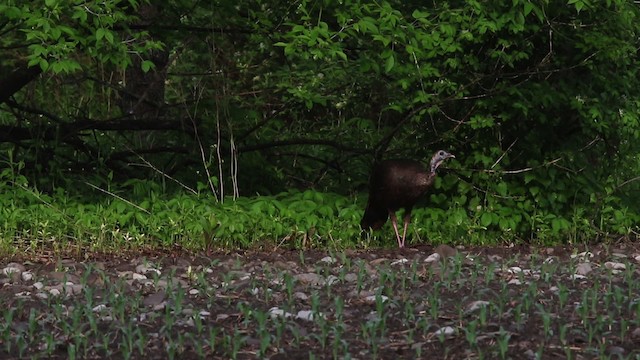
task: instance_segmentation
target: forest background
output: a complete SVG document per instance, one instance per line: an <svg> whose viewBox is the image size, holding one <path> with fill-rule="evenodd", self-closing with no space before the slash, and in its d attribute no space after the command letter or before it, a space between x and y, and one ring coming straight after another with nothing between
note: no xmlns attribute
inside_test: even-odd
<svg viewBox="0 0 640 360"><path fill-rule="evenodd" d="M468 1L153 1L0 1L0 242L3 252L66 246L109 248L180 245L191 249L267 246L339 248L394 244L391 228L363 238L358 224L366 201L369 169L376 160L401 157L427 161L436 149L446 149L457 156L443 167L431 193L415 211L409 242L492 244L523 241L548 244L637 237L640 221L640 121L639 5L635 1L515 0L506 2Z"/></svg>

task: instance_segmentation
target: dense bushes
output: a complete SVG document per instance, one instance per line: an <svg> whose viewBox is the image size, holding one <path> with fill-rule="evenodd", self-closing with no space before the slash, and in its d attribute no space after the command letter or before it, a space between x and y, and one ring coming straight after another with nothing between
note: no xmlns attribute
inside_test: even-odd
<svg viewBox="0 0 640 360"><path fill-rule="evenodd" d="M26 86L0 98L0 164L14 176L23 175L32 188L48 193L50 202L85 206L51 213L56 224L66 210L91 221L77 226L93 230L99 221L90 214L103 213L119 230L140 233L170 242L183 235L187 241L245 245L257 239L315 239L324 244L337 239L358 244L357 217L364 200L368 172L374 160L386 157L428 158L437 147L451 150L457 157L442 174L427 209L416 211L418 233L438 241L481 242L494 240L579 241L637 233L640 219L639 143L638 8L630 1L590 1L518 0L504 3L468 0L433 2L382 1L300 2L293 6L272 1L218 2L212 7L165 0L156 4L106 2L106 7L86 8L47 1L34 12L26 6L2 5L6 30L1 68L38 66L43 75L24 78ZM150 214L113 197L93 205L73 189L92 190L85 181L133 200ZM47 206L43 198L14 213L4 225L9 233L30 228L20 219L31 206ZM154 233L161 223L175 230ZM144 179L133 192L130 180ZM26 197L23 187L8 192ZM0 77L0 85L9 84L10 77ZM230 196L238 201L220 201Z"/></svg>

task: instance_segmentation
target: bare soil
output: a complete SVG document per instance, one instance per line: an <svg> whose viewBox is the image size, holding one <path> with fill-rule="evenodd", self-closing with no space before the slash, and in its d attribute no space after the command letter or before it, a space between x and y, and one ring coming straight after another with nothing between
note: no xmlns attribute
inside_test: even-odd
<svg viewBox="0 0 640 360"><path fill-rule="evenodd" d="M441 247L422 246L406 248L335 252L284 250L194 254L179 250L107 255L85 254L82 260L44 255L0 260L0 358L96 358L319 359L479 359L547 359L640 358L640 286L637 282L640 245L628 242L614 244L572 247Z"/></svg>

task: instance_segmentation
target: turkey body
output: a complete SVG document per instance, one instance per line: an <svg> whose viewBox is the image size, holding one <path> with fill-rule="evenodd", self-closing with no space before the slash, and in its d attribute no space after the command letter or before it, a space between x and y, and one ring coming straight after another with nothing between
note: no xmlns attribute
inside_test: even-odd
<svg viewBox="0 0 640 360"><path fill-rule="evenodd" d="M440 149L433 157L428 170L421 162L405 159L385 160L374 166L370 179L369 199L361 223L361 229L366 230L371 229L376 230L380 229L390 216L395 231L399 246L403 248L408 224L410 222L412 209L416 203L428 190L435 180L437 167L446 159L454 156ZM397 219L395 213L400 209L404 209L404 235L400 237L397 227Z"/></svg>

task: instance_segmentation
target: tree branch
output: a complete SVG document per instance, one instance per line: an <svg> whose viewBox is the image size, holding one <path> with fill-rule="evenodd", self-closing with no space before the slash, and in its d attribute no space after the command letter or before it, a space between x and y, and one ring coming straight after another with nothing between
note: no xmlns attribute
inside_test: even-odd
<svg viewBox="0 0 640 360"><path fill-rule="evenodd" d="M4 103L12 96L26 85L37 78L41 74L42 70L39 66L29 67L24 63L12 71L6 76L0 79L0 104ZM1 72L6 72L3 68Z"/></svg>
<svg viewBox="0 0 640 360"><path fill-rule="evenodd" d="M331 147L343 151L348 151L358 153L366 153L369 152L361 149L343 145L337 142L329 140L313 139L307 139L301 138L297 139L293 139L278 141L269 142L260 144L244 146L238 147L238 153L248 152L278 147L301 145L321 145Z"/></svg>

